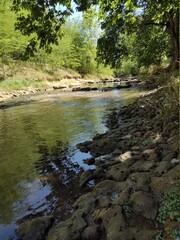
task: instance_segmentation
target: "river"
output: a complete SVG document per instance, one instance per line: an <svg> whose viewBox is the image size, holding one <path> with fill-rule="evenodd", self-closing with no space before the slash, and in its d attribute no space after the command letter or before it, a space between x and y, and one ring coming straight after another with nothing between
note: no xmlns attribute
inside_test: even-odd
<svg viewBox="0 0 180 240"><path fill-rule="evenodd" d="M16 105L4 109L0 109L0 240L14 239L14 230L22 220L34 216L52 214L56 213L60 220L68 216L73 210L72 206L74 201L85 189L79 189L79 177L83 171L91 167L83 163L83 160L92 156L88 153L83 153L77 149L76 145L81 142L91 140L95 134L107 132L108 128L106 121L111 111L119 108L130 103L139 96L140 92L135 89L131 88L104 92L78 92L70 93L52 92L23 97L24 98L16 100Z"/></svg>

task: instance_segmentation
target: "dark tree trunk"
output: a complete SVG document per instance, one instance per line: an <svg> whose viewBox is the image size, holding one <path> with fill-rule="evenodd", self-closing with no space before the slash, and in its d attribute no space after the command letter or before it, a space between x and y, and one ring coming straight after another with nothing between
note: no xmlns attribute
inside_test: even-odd
<svg viewBox="0 0 180 240"><path fill-rule="evenodd" d="M179 9L175 16L171 15L173 14L168 14L168 20L167 29L170 34L171 38L172 51L173 55L172 61L169 67L167 68L170 70L178 70L179 68Z"/></svg>

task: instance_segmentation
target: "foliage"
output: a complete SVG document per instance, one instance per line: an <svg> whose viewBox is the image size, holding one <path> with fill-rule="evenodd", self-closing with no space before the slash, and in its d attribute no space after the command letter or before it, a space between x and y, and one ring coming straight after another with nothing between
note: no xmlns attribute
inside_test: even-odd
<svg viewBox="0 0 180 240"><path fill-rule="evenodd" d="M34 55L34 52L37 52L38 47L46 50L46 52L51 52L52 50L51 44L58 44L58 37L62 34L60 29L64 23L66 18L72 13L71 1L63 1L58 5L58 1L43 1L39 0L39 1L34 0L30 1L24 1L14 0L12 8L15 13L21 12L17 16L17 21L14 28L21 30L22 34L31 37L26 49L26 55L24 55L28 57Z"/></svg>
<svg viewBox="0 0 180 240"><path fill-rule="evenodd" d="M72 69L79 72L81 75L92 74L100 75L105 72L110 72L110 68L104 68L101 64L97 65L96 56L96 44L100 29L98 23L97 15L95 10L91 9L86 13L84 13L81 19L71 18L66 19L66 23L61 26L61 32L63 35L59 42L59 45L52 45L51 54L46 53L46 51L42 49L36 49L32 56L26 59L27 55L26 47L27 43L30 39L30 36L23 36L18 30L14 31L14 25L16 21L16 15L10 9L10 2L0 2L0 7L2 7L0 13L0 71L1 79L7 79L8 76L13 74L14 70L14 66L21 65L21 61L24 60L24 65L37 68L39 68L46 71L47 67L49 68L48 73L56 72L58 68ZM7 72L7 64L9 69Z"/></svg>
<svg viewBox="0 0 180 240"><path fill-rule="evenodd" d="M163 120L164 128L168 122L177 121L178 121L179 111L179 83L176 78L171 77L171 81L168 76L166 81L170 80L165 88L164 87L162 91L163 98L161 102L160 101L160 105L158 108L158 117Z"/></svg>
<svg viewBox="0 0 180 240"><path fill-rule="evenodd" d="M130 147L138 145L144 147L149 145L153 143L151 139L147 139L138 141L139 140L135 139L131 138L132 139L129 139L127 143Z"/></svg>
<svg viewBox="0 0 180 240"><path fill-rule="evenodd" d="M16 20L16 15L10 11L10 3L8 2L0 2L0 9L1 7L0 14L0 54L1 62L4 64L8 64L11 59L15 60L19 59L23 52L26 46L26 42L28 38L23 36L22 35L19 31L14 31L14 24Z"/></svg>
<svg viewBox="0 0 180 240"><path fill-rule="evenodd" d="M115 0L111 1L101 0L87 0L89 1L76 0L77 10L84 11L88 9L93 5L98 4L99 16L101 20L101 27L103 31L103 35L98 39L98 59L106 64L110 64L114 67L119 65L125 56L131 56L131 52L128 48L128 36L136 35L137 42L134 49L138 53L137 56L138 63L146 66L153 63L160 63L163 55L168 53L163 50L167 48L168 52L171 52L176 68L179 60L179 16L179 4L177 0L174 0L170 2L166 1L144 0L146 1L132 0ZM24 35L31 35L31 39L26 50L27 55L33 55L38 47L45 49L47 52L52 51L51 44L58 44L58 38L62 36L61 28L68 16L73 13L73 9L71 0L64 1L60 0L53 1L29 0L13 0L13 10L18 14L16 26ZM89 62L88 58L86 58L85 62ZM166 37L168 33L170 37Z"/></svg>
<svg viewBox="0 0 180 240"><path fill-rule="evenodd" d="M100 58L113 64L120 59L116 51L120 51L119 52L121 56L125 54L125 48L121 37L125 35L126 39L128 35L137 34L138 39L139 43L134 44L140 51L139 45L145 53L144 55L146 60L145 65L149 64L148 62L148 58L152 53L151 64L153 59L160 61L159 60L165 45L170 45L173 52L173 57L178 61L179 57L178 55L179 49L178 40L179 36L178 31L178 19L179 5L177 0L173 0L170 4L168 1L161 1L148 0L144 1L130 0L124 0L120 1L116 0L109 2L102 0L98 2L100 2L100 11L102 18L102 28L104 29L104 33L100 41L99 50L99 54ZM110 39L109 43L112 42L113 47L109 48L107 47L107 43L108 39ZM122 46L123 43L123 48L117 50L117 46ZM139 53L140 62L143 62L143 59ZM169 39L167 39L167 33L171 36ZM162 48L159 46L162 41ZM171 39L171 43L166 41Z"/></svg>
<svg viewBox="0 0 180 240"><path fill-rule="evenodd" d="M129 55L130 55L136 60L139 67L143 66L147 67L153 64L157 65L161 64L165 56L170 56L170 53L169 36L163 29L159 28L156 26L150 26L147 28L144 26L139 30L135 33L131 35L128 38L127 45L128 43Z"/></svg>
<svg viewBox="0 0 180 240"><path fill-rule="evenodd" d="M180 188L178 187L174 188L173 188L164 196L162 204L159 210L158 216L157 219L160 224L163 224L163 231L160 235L156 237L156 240L159 239L163 239L163 236L170 236L174 239L177 239L177 237L180 237L180 233L178 227L180 220Z"/></svg>
<svg viewBox="0 0 180 240"><path fill-rule="evenodd" d="M132 213L132 204L127 204L123 205L123 210L125 214L126 215L130 213Z"/></svg>
<svg viewBox="0 0 180 240"><path fill-rule="evenodd" d="M134 61L130 59L123 59L121 65L115 69L114 74L116 77L125 76L131 75L134 76L138 74L138 68L139 70L137 62Z"/></svg>
<svg viewBox="0 0 180 240"><path fill-rule="evenodd" d="M88 74L96 70L96 60L95 62L97 36L99 38L98 42L97 57L98 63L111 64L112 67L121 68L122 74L136 74L139 67L154 64L160 64L165 57L172 57L176 68L179 60L178 21L179 4L177 0L174 0L170 3L166 1L144 0L146 1L130 0L115 0L107 2L106 0L90 0L86 1L78 0L74 1L77 5L78 11L87 11L83 16L83 20L79 21L79 25L71 21L70 29L68 36L66 33L64 23L73 12L74 8L71 0L64 1L60 0L53 1L31 0L14 0L12 8L17 16L16 29L20 30L22 34L28 37L28 44L26 48L24 44L22 48L25 57L34 56L41 60L43 55L42 64L47 62L47 58L53 64L57 64L66 67L70 67L78 71L83 74ZM48 57L43 50L39 52L39 48L45 50L47 53L52 52L55 56L53 59ZM99 17L102 31L94 27L98 24L97 16ZM66 40L62 40L63 32ZM98 4L96 9L91 7ZM59 42L59 46L52 47L52 45L58 45Z"/></svg>

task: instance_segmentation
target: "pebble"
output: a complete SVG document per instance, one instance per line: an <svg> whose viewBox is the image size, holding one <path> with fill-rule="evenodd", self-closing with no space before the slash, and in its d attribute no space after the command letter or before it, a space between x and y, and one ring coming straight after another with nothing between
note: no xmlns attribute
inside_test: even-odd
<svg viewBox="0 0 180 240"><path fill-rule="evenodd" d="M178 164L180 161L179 159L173 158L171 161L172 164Z"/></svg>

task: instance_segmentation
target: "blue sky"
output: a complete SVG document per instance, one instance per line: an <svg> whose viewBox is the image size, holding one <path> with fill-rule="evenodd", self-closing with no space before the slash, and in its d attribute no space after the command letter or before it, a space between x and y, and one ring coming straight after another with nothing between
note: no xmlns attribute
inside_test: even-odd
<svg viewBox="0 0 180 240"><path fill-rule="evenodd" d="M73 2L72 1L72 6L74 11L74 15L73 13L72 18L81 18L82 16L82 12L80 12L76 11L76 9L77 5Z"/></svg>

